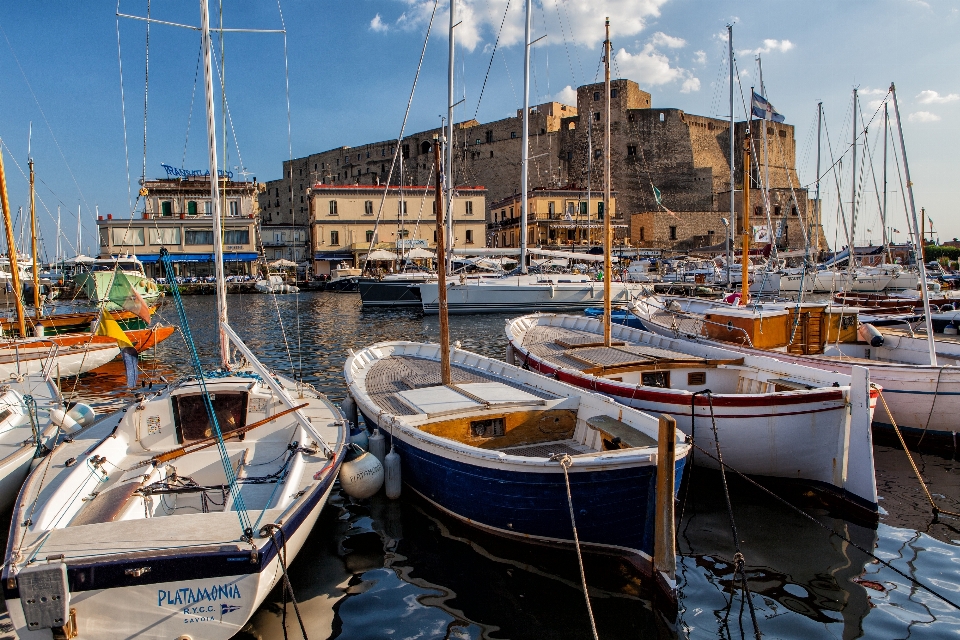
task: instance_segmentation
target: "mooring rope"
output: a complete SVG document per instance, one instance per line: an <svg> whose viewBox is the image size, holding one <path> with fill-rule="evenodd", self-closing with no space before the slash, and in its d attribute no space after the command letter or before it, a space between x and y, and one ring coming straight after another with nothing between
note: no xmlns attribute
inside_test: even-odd
<svg viewBox="0 0 960 640"><path fill-rule="evenodd" d="M960 513L957 513L942 509L935 502L907 446L900 430L885 400L881 390L876 385L870 384L877 392L897 436L907 456L909 462L924 492L933 512L935 518L941 513L960 518Z"/></svg>
<svg viewBox="0 0 960 640"><path fill-rule="evenodd" d="M284 640L288 638L286 621L287 617L287 592L289 591L290 599L294 607L295 612L301 631L303 639L307 640L307 635L305 627L293 589L289 579L286 561L286 539L284 531L279 525L273 523L264 526L262 532L268 532L276 548L278 560L281 567L284 582L284 586L282 590L282 624ZM281 543L277 542L277 533L280 533Z"/></svg>
<svg viewBox="0 0 960 640"><path fill-rule="evenodd" d="M568 505L579 566L582 585L590 623L594 640L599 640L595 620L590 601L588 592L582 555L579 540L575 519L569 478L568 469L572 464L572 459L569 454L552 454L549 459L557 462L561 465L564 475Z"/></svg>

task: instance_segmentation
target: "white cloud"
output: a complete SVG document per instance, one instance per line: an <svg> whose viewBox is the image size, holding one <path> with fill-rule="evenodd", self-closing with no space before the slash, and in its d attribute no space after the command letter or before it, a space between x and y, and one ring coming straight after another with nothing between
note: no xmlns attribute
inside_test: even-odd
<svg viewBox="0 0 960 640"><path fill-rule="evenodd" d="M618 16L611 24L611 39L615 41L639 34L645 28L647 19L659 17L661 7L669 0L542 0L542 13L538 12L538 22L541 15L546 17L547 25L537 25L538 36L547 31L550 43L561 43L565 36L577 45L592 48L604 40L603 16ZM507 4L507 0L459 0L457 7L457 20L462 23L456 29L457 44L472 52L478 45L495 41ZM423 28L429 20L434 4L432 0L396 0L405 6L405 11L396 22L397 27L410 30ZM500 37L500 45L507 47L523 42L524 30L523 4L515 0L510 4ZM434 24L438 37L446 37L447 9L439 9ZM678 42L682 39L664 36Z"/></svg>
<svg viewBox="0 0 960 640"><path fill-rule="evenodd" d="M885 95L888 93L888 89L879 89L881 88L873 89L864 87L858 89L858 94L862 96L877 95Z"/></svg>
<svg viewBox="0 0 960 640"><path fill-rule="evenodd" d="M370 30L377 32L384 32L389 29L388 25L384 24L379 13L371 20L369 26Z"/></svg>
<svg viewBox="0 0 960 640"><path fill-rule="evenodd" d="M956 94L952 94L941 96L937 91L929 90L924 90L916 97L921 104L943 104L960 100L960 95Z"/></svg>
<svg viewBox="0 0 960 640"><path fill-rule="evenodd" d="M570 85L569 84L554 96L554 100L563 104L576 106L577 102L577 91Z"/></svg>
<svg viewBox="0 0 960 640"><path fill-rule="evenodd" d="M875 111L879 109L883 104L885 100L879 99L881 100L874 100L867 102L867 106L870 111Z"/></svg>
<svg viewBox="0 0 960 640"><path fill-rule="evenodd" d="M911 4L915 4L928 9L930 8L930 5L924 0L908 0Z"/></svg>
<svg viewBox="0 0 960 640"><path fill-rule="evenodd" d="M942 119L938 115L925 111L921 111L910 114L907 119L911 122L925 123L939 121Z"/></svg>
<svg viewBox="0 0 960 640"><path fill-rule="evenodd" d="M652 45L673 49L682 48L687 44L684 39L677 37L670 36L662 32L656 32L651 39Z"/></svg>
<svg viewBox="0 0 960 640"><path fill-rule="evenodd" d="M699 50L694 53L694 62L701 65L705 64L707 57L705 51Z"/></svg>
<svg viewBox="0 0 960 640"><path fill-rule="evenodd" d="M762 46L755 49L740 50L741 55L753 55L770 53L774 51L784 53L794 48L794 44L788 40L765 39Z"/></svg>
<svg viewBox="0 0 960 640"><path fill-rule="evenodd" d="M633 54L621 48L616 54L616 61L622 76L640 79L644 84L653 85L661 85L680 80L684 81L680 90L684 92L697 91L700 87L700 81L688 70L678 67L672 66L669 58L654 47L653 43L648 43L637 53Z"/></svg>

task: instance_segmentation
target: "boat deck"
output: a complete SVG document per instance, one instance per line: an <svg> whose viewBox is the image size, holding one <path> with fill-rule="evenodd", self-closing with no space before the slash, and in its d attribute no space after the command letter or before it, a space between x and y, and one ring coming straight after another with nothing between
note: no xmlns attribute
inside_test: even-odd
<svg viewBox="0 0 960 640"><path fill-rule="evenodd" d="M652 365L668 363L677 364L687 363L693 366L703 364L705 360L681 352L640 344L633 344L618 340L614 340L611 347L604 347L602 335L588 331L555 326L535 325L529 328L524 337L522 346L535 357L546 361L553 365L585 371L600 368L611 368L641 365Z"/></svg>
<svg viewBox="0 0 960 640"><path fill-rule="evenodd" d="M366 375L366 389L373 401L386 413L397 415L416 415L416 411L399 399L398 394L405 391L440 385L440 362L411 356L392 356L380 360L372 366ZM452 364L451 369L452 384L491 382L499 382L516 388L543 399L554 399L558 397L541 390L518 384L466 367Z"/></svg>

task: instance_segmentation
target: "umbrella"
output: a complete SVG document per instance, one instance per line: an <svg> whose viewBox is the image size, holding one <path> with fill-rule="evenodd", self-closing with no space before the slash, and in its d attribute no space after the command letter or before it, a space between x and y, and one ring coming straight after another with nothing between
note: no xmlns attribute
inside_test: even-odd
<svg viewBox="0 0 960 640"><path fill-rule="evenodd" d="M434 252L424 248L416 247L407 252L406 257L410 259L426 259L435 258L436 256Z"/></svg>
<svg viewBox="0 0 960 640"><path fill-rule="evenodd" d="M399 256L395 253L381 249L377 249L367 254L367 259L377 261L392 261L398 259Z"/></svg>
<svg viewBox="0 0 960 640"><path fill-rule="evenodd" d="M297 263L289 260L283 259L279 259L275 261L270 263L269 262L269 266L277 268L296 267Z"/></svg>

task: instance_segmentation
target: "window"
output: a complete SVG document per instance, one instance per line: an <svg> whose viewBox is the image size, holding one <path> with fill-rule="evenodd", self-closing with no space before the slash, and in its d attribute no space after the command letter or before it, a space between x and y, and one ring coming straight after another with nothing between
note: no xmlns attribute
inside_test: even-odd
<svg viewBox="0 0 960 640"><path fill-rule="evenodd" d="M365 215L372 215L373 213L373 202L369 200L367 200L364 204L364 211Z"/></svg>
<svg viewBox="0 0 960 640"><path fill-rule="evenodd" d="M473 215L473 202L469 200L465 202L465 215Z"/></svg>
<svg viewBox="0 0 960 640"><path fill-rule="evenodd" d="M339 231L335 230L330 232L330 244L333 246L339 246Z"/></svg>
<svg viewBox="0 0 960 640"><path fill-rule="evenodd" d="M636 156L637 154L637 147L634 145L628 145L627 148L627 156Z"/></svg>
<svg viewBox="0 0 960 640"><path fill-rule="evenodd" d="M402 147L402 158L407 160L410 156L410 149L409 144L404 144Z"/></svg>
<svg viewBox="0 0 960 640"><path fill-rule="evenodd" d="M551 201L549 202L548 203L548 214L550 218L554 218L555 216L555 202Z"/></svg>
<svg viewBox="0 0 960 640"><path fill-rule="evenodd" d="M665 116L663 112L662 112L660 113L659 114L659 120L661 123L665 122Z"/></svg>
<svg viewBox="0 0 960 640"><path fill-rule="evenodd" d="M713 230L708 230L707 234L712 237L715 233L715 231Z"/></svg>
<svg viewBox="0 0 960 640"><path fill-rule="evenodd" d="M780 130L779 133L779 137L784 138L788 137L785 130Z"/></svg>
<svg viewBox="0 0 960 640"><path fill-rule="evenodd" d="M510 246L512 247L515 243L515 231L511 230L510 235Z"/></svg>
<svg viewBox="0 0 960 640"><path fill-rule="evenodd" d="M782 212L781 206L777 205L774 208L774 216L778 216L777 217L781 216L781 210Z"/></svg>
<svg viewBox="0 0 960 640"><path fill-rule="evenodd" d="M670 388L670 371L656 371L654 372L645 372L641 374L641 384L644 386L664 388Z"/></svg>
<svg viewBox="0 0 960 640"><path fill-rule="evenodd" d="M796 206L793 206L791 212L793 216L798 216L798 210Z"/></svg>
<svg viewBox="0 0 960 640"><path fill-rule="evenodd" d="M115 246L140 246L144 245L144 228L112 228L112 244Z"/></svg>
<svg viewBox="0 0 960 640"><path fill-rule="evenodd" d="M231 245L249 244L249 229L232 229L224 231L224 244Z"/></svg>
<svg viewBox="0 0 960 640"><path fill-rule="evenodd" d="M108 236L107 229L102 227L98 229L99 241L100 247L105 247L109 246L109 240Z"/></svg>
<svg viewBox="0 0 960 640"><path fill-rule="evenodd" d="M568 229L567 232L567 240L572 242L576 240L576 230L572 229Z"/></svg>
<svg viewBox="0 0 960 640"><path fill-rule="evenodd" d="M640 226L639 231L639 240L644 242L645 238L645 228Z"/></svg>
<svg viewBox="0 0 960 640"><path fill-rule="evenodd" d="M491 143L494 141L493 136L493 132L492 130L488 130L485 134L485 139L487 143Z"/></svg>
<svg viewBox="0 0 960 640"><path fill-rule="evenodd" d="M763 211L762 207L758 206L754 208L754 215L758 217L763 215Z"/></svg>
<svg viewBox="0 0 960 640"><path fill-rule="evenodd" d="M197 201L187 201L187 213L190 215L197 215L198 211L197 206Z"/></svg>
<svg viewBox="0 0 960 640"><path fill-rule="evenodd" d="M200 394L173 396L173 409L176 435L179 443L211 438L212 432L204 397ZM219 392L209 395L219 427L224 434L244 427L247 413L247 393Z"/></svg>
<svg viewBox="0 0 960 640"><path fill-rule="evenodd" d="M514 209L515 208L511 206L509 209L510 217L511 219L515 217Z"/></svg>
<svg viewBox="0 0 960 640"><path fill-rule="evenodd" d="M207 215L212 215L212 201L207 200L209 201L204 201L204 214ZM275 206L279 206L279 201L277 201L277 205Z"/></svg>
<svg viewBox="0 0 960 640"><path fill-rule="evenodd" d="M494 157L494 152L491 150L489 154L489 157L492 158Z"/></svg>
<svg viewBox="0 0 960 640"><path fill-rule="evenodd" d="M365 239L367 243L369 243L373 241L373 237L374 233L373 230L367 230L365 233Z"/></svg>
<svg viewBox="0 0 960 640"><path fill-rule="evenodd" d="M407 215L408 211L407 207L408 203L405 201L398 201L398 213L401 215ZM434 203L435 205L435 200Z"/></svg>
<svg viewBox="0 0 960 640"><path fill-rule="evenodd" d="M605 203L602 201L598 201L597 206L597 211L598 219L603 220L605 211L604 206Z"/></svg>
<svg viewBox="0 0 960 640"><path fill-rule="evenodd" d="M162 215L167 216L172 215L172 201L161 201L161 209Z"/></svg>
<svg viewBox="0 0 960 640"><path fill-rule="evenodd" d="M474 242L473 230L469 229L465 231L465 243L468 244L473 244Z"/></svg>
<svg viewBox="0 0 960 640"><path fill-rule="evenodd" d="M435 229L433 232L433 240L436 244L437 240L437 233Z"/></svg>
<svg viewBox="0 0 960 640"><path fill-rule="evenodd" d="M185 232L185 245L213 245L213 234L212 229L187 229Z"/></svg>
<svg viewBox="0 0 960 640"><path fill-rule="evenodd" d="M599 101L601 95L599 91L595 91L593 94L593 100L595 101Z"/></svg>
<svg viewBox="0 0 960 640"><path fill-rule="evenodd" d="M579 215L583 217L587 217L589 213L588 210L588 206L587 202L580 202L579 207Z"/></svg>
<svg viewBox="0 0 960 640"><path fill-rule="evenodd" d="M573 152L572 151L568 151L567 154L567 160L568 162L572 161L573 156Z"/></svg>
<svg viewBox="0 0 960 640"><path fill-rule="evenodd" d="M398 237L403 238L408 238L410 233L408 229L402 229L397 232Z"/></svg>
<svg viewBox="0 0 960 640"><path fill-rule="evenodd" d="M599 122L600 120L601 115L600 112L594 112L594 121L595 121Z"/></svg>
<svg viewBox="0 0 960 640"><path fill-rule="evenodd" d="M670 226L669 229L669 239L672 240L676 240L677 238L677 227L675 226Z"/></svg>
<svg viewBox="0 0 960 640"><path fill-rule="evenodd" d="M420 148L421 150L421 154L426 154L430 152L431 150L431 146L430 142L426 141L425 141L421 144Z"/></svg>
<svg viewBox="0 0 960 640"><path fill-rule="evenodd" d="M511 139L515 139L517 136L516 132L514 131L512 131L510 135Z"/></svg>
<svg viewBox="0 0 960 640"><path fill-rule="evenodd" d="M153 228L149 230L149 239L151 245L179 245L181 241L181 230L178 226L173 228Z"/></svg>
<svg viewBox="0 0 960 640"><path fill-rule="evenodd" d="M476 146L477 145L481 144L481 139L477 138L475 142Z"/></svg>
<svg viewBox="0 0 960 640"><path fill-rule="evenodd" d="M239 207L239 202L235 201L231 201L229 204L229 215L237 218L240 214Z"/></svg>
<svg viewBox="0 0 960 640"><path fill-rule="evenodd" d="M329 210L329 215L338 215L338 209L336 200L330 200L328 204Z"/></svg>
<svg viewBox="0 0 960 640"><path fill-rule="evenodd" d="M595 157L595 158L599 159L600 158L602 154L602 150L600 149L596 149L594 153Z"/></svg>

